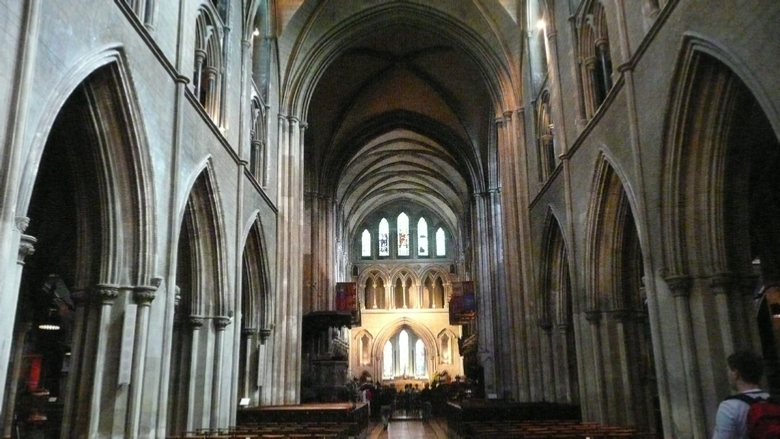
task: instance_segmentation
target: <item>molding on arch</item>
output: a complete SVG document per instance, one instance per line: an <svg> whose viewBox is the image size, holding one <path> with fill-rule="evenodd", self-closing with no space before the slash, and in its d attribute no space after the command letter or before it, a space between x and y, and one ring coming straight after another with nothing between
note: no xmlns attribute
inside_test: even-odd
<svg viewBox="0 0 780 439"><path fill-rule="evenodd" d="M397 333L402 329L407 327L417 335L424 343L429 359L434 359L436 364L441 354L437 341L437 337L424 325L408 317L402 317L389 323L378 332L374 338L371 353L372 359L376 360L382 357L385 344ZM381 365L379 361L375 361L375 376L381 377Z"/></svg>
<svg viewBox="0 0 780 439"><path fill-rule="evenodd" d="M621 301L617 296L621 290L619 283L620 277L615 266L621 259L617 256L607 257L606 252L615 253L622 247L621 235L624 231L624 226L621 222L627 208L633 213L634 210L620 174L603 150L598 155L594 170L588 207L586 239L584 256L585 260L585 292L584 311L607 311L618 305Z"/></svg>
<svg viewBox="0 0 780 439"><path fill-rule="evenodd" d="M105 179L108 199L105 203L114 219L105 224L107 233L114 245L110 250L113 254L103 255L104 260L123 259L122 263L112 263L115 267L103 275L108 283L128 283L136 285L148 285L152 283L153 271L156 264L155 245L156 238L153 169L148 151L146 131L138 106L132 79L122 44L109 44L90 52L79 59L56 83L42 105L44 109L37 123L34 136L30 136L29 153L25 159L16 202L18 212L28 212L40 164L53 127L68 100L81 90L87 100L95 105L96 117L106 118L123 132L119 133L104 125L103 119L94 125L101 157L96 164L106 167L96 172ZM115 272L122 265L133 267L129 273ZM110 139L111 135L121 137L120 145ZM96 81L103 81L99 88L93 87ZM105 93L113 96L106 103ZM128 235L132 236L131 243L126 239ZM119 200L124 200L125 204L117 204Z"/></svg>
<svg viewBox="0 0 780 439"><path fill-rule="evenodd" d="M193 312L209 312L216 316L230 315L235 302L231 300L232 294L228 289L224 274L228 274L226 258L227 253L222 206L211 156L206 156L190 175L186 185L186 191L181 192L184 196L181 200L176 212L179 225L183 224L186 207L197 189L196 184L203 177L204 193L199 194L203 202L207 202L212 209L208 212L201 212L199 216L193 220L205 220L211 222L210 227L214 232L213 240L210 244L214 253L211 262L207 266L214 269L214 285L210 285L215 299L211 309L206 308L207 302L196 303L196 300L205 300L205 296L201 296L197 299L193 296ZM177 242L181 237L181 226L175 231Z"/></svg>
<svg viewBox="0 0 780 439"><path fill-rule="evenodd" d="M728 120L738 103L739 89L744 87L757 102L777 136L779 130L777 109L766 99L768 95L761 85L761 81L743 67L748 64L736 54L699 34L688 32L683 38L669 93L662 142L662 165L670 171L664 174L661 181L661 227L664 252L662 264L664 273L703 275L730 271L725 243L719 237L725 233L725 225L722 213L724 198L721 188L725 186L726 172L723 158L728 153ZM697 230L710 230L714 232L703 236ZM692 130L692 118L700 128Z"/></svg>
<svg viewBox="0 0 780 439"><path fill-rule="evenodd" d="M360 36L371 32L384 21L401 20L402 15L410 23L418 23L427 27L440 23L439 30L448 34L469 55L479 61L477 65L484 66L483 73L494 106L500 113L505 108L517 108L520 97L517 91L521 88L512 82L519 81L519 74L513 66L511 59L511 50L503 34L514 27L507 26L502 30L491 24L484 10L476 9L487 23L492 35L500 43L500 51L494 50L496 46L454 17L430 5L411 2L395 2L365 9L341 19L337 25L315 36L316 40L310 43L306 41L308 35L312 35L324 8L331 2L317 3L307 0L288 23L280 39L289 41L289 51L283 55L289 59L296 59L298 55L305 53L303 59L294 63L282 74L284 78L281 99L283 113L296 114L306 114L314 88L332 60L336 58L349 44Z"/></svg>

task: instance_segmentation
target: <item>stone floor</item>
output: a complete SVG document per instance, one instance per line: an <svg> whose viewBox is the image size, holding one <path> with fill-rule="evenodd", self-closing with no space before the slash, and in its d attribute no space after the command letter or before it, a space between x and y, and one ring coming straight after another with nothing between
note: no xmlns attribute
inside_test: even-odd
<svg viewBox="0 0 780 439"><path fill-rule="evenodd" d="M447 439L446 433L447 429L446 421L442 418L433 418L428 420L412 419L393 419L389 424L387 430L384 429L382 423L374 423L373 422L366 439L390 438L388 439Z"/></svg>

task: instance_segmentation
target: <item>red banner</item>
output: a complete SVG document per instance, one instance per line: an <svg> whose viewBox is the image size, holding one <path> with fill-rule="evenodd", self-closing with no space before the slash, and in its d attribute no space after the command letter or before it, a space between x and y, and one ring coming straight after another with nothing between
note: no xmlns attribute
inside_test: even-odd
<svg viewBox="0 0 780 439"><path fill-rule="evenodd" d="M476 300L473 281L467 281L463 282L453 282L452 295L449 304L449 319L451 325L462 325L470 323L475 318L476 312Z"/></svg>
<svg viewBox="0 0 780 439"><path fill-rule="evenodd" d="M342 282L336 284L336 311L342 311L351 312L357 310L357 284L354 282Z"/></svg>

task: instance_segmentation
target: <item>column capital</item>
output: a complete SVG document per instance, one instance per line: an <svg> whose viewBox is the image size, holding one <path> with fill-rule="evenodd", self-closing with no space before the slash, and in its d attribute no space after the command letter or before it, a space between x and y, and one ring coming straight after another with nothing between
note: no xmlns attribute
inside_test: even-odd
<svg viewBox="0 0 780 439"><path fill-rule="evenodd" d="M246 328L242 328L241 333L243 337L247 338L253 336L257 331L257 329L252 327L244 327Z"/></svg>
<svg viewBox="0 0 780 439"><path fill-rule="evenodd" d="M712 291L715 295L724 294L728 294L732 289L735 284L737 284L739 279L731 272L723 272L714 274L709 277L709 284Z"/></svg>
<svg viewBox="0 0 780 439"><path fill-rule="evenodd" d="M226 328L231 322L231 318L230 318L226 316L217 316L219 317L215 317L213 321L215 329L218 331L224 331Z"/></svg>
<svg viewBox="0 0 780 439"><path fill-rule="evenodd" d="M137 286L133 288L133 298L136 304L143 306L150 306L151 302L155 299L156 295L157 286L151 285L145 285L141 286Z"/></svg>
<svg viewBox="0 0 780 439"><path fill-rule="evenodd" d="M691 289L693 285L693 278L689 275L679 275L673 274L664 276L664 279L671 290L674 297L686 297L690 295Z"/></svg>
<svg viewBox="0 0 780 439"><path fill-rule="evenodd" d="M614 320L623 323L631 319L632 315L630 311L625 309L621 309L617 310L613 310L609 312L609 316Z"/></svg>
<svg viewBox="0 0 780 439"><path fill-rule="evenodd" d="M119 286L115 285L107 284L97 284L93 290L93 295L100 298L102 304L107 305L112 305L114 301L119 295Z"/></svg>
<svg viewBox="0 0 780 439"><path fill-rule="evenodd" d="M598 324L600 321L602 316L602 312L599 310L587 310L589 311L585 311L585 314L586 320L592 324Z"/></svg>
<svg viewBox="0 0 780 439"><path fill-rule="evenodd" d="M17 263L24 266L26 257L32 255L35 251L34 245L37 241L37 239L30 235L22 234L18 250Z"/></svg>
<svg viewBox="0 0 780 439"><path fill-rule="evenodd" d="M204 319L202 316L192 315L188 317L188 322L190 326L193 330L197 330L201 328L202 327L204 323Z"/></svg>
<svg viewBox="0 0 780 439"><path fill-rule="evenodd" d="M260 344L265 344L266 341L270 335L272 330L269 328L262 328L258 330L258 334L260 339Z"/></svg>

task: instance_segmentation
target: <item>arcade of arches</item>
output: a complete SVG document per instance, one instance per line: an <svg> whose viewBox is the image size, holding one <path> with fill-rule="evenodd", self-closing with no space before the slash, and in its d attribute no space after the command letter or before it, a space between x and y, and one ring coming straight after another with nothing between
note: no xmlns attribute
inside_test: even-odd
<svg viewBox="0 0 780 439"><path fill-rule="evenodd" d="M711 435L718 402L729 393L725 359L734 349L753 348L766 359L766 388L780 392L780 289L780 186L780 56L780 3L772 1L713 2L706 0L378 0L0 1L1 40L9 55L0 68L0 307L8 318L0 319L0 422L3 437L160 438L185 431L234 426L239 400L251 406L297 404L306 399L317 376L343 381L360 376L387 383L426 382L443 373L466 376L488 397L578 404L583 420L634 426L662 437L699 438ZM351 320L312 337L309 324L322 316L339 318L337 284L356 288ZM473 284L476 314L467 320L451 319L450 308L458 285Z"/></svg>

